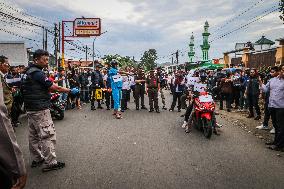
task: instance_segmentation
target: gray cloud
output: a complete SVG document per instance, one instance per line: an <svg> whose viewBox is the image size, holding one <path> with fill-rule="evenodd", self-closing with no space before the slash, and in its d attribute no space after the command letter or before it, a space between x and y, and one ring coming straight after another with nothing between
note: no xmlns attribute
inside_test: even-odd
<svg viewBox="0 0 284 189"><path fill-rule="evenodd" d="M53 0L40 1L22 0L15 0L18 6L38 16L44 17L48 19L52 22L57 22L63 19L71 19L82 16L100 16L103 20L103 31L108 30L109 32L103 36L99 37L96 42L96 47L102 54L115 53L132 56L139 58L144 51L150 48L156 48L160 56L164 56L170 54L178 49L187 49L190 35L194 32L196 39L196 46L197 56L200 56L200 48L199 46L202 42L203 23L208 19L212 33L211 40L246 23L256 15L260 14L265 10L277 4L277 1L264 1L247 13L224 27L220 31L214 32L228 20L235 17L241 12L259 0L248 1L240 0L202 0L198 1L192 0L166 0L160 1L146 0L142 1L130 0L109 0L102 4L101 1L93 1L89 0L73 1L68 4L66 0L61 1ZM273 40L280 37L280 33L284 28L276 13L260 21L225 38L215 41L210 52L210 57L222 57L222 52L234 49L234 43L238 42L255 41L264 34ZM82 42L91 45L92 39L82 39ZM169 61L168 57L158 61ZM181 61L186 61L187 57L183 56ZM76 5L82 4L86 3L85 9L83 5L77 6ZM111 4L105 3L111 1Z"/></svg>

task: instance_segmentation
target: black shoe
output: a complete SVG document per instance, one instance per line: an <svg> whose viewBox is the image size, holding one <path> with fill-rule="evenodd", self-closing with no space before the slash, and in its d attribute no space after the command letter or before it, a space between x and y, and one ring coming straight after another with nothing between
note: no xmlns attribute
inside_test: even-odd
<svg viewBox="0 0 284 189"><path fill-rule="evenodd" d="M281 148L275 145L271 145L273 146L269 146L266 148L276 151L284 152L284 148Z"/></svg>
<svg viewBox="0 0 284 189"><path fill-rule="evenodd" d="M98 109L103 109L103 107L101 106L99 106Z"/></svg>
<svg viewBox="0 0 284 189"><path fill-rule="evenodd" d="M181 112L181 109L178 109L178 112Z"/></svg>
<svg viewBox="0 0 284 189"><path fill-rule="evenodd" d="M148 109L144 106L143 106L140 108L146 110Z"/></svg>
<svg viewBox="0 0 284 189"><path fill-rule="evenodd" d="M110 107L107 107L107 110L110 110Z"/></svg>
<svg viewBox="0 0 284 189"><path fill-rule="evenodd" d="M49 171L61 169L65 167L65 163L61 162L56 162L58 163L44 168L43 167L42 172L48 172Z"/></svg>
<svg viewBox="0 0 284 189"><path fill-rule="evenodd" d="M39 167L44 163L44 159L38 162L34 161L32 161L31 168Z"/></svg>
<svg viewBox="0 0 284 189"><path fill-rule="evenodd" d="M218 129L214 128L213 133L218 136L220 135L217 130Z"/></svg>
<svg viewBox="0 0 284 189"><path fill-rule="evenodd" d="M150 109L149 112L150 113L154 111L153 109Z"/></svg>
<svg viewBox="0 0 284 189"><path fill-rule="evenodd" d="M162 109L164 110L168 110L167 109L164 105Z"/></svg>
<svg viewBox="0 0 284 189"><path fill-rule="evenodd" d="M157 108L156 113L160 113L159 108L158 110Z"/></svg>
<svg viewBox="0 0 284 189"><path fill-rule="evenodd" d="M136 110L139 110L139 107L136 107Z"/></svg>
<svg viewBox="0 0 284 189"><path fill-rule="evenodd" d="M260 120L261 118L261 116L259 115L255 117L254 120Z"/></svg>
<svg viewBox="0 0 284 189"><path fill-rule="evenodd" d="M227 109L227 112L231 112L231 109Z"/></svg>
<svg viewBox="0 0 284 189"><path fill-rule="evenodd" d="M125 112L125 110L123 109L121 109L121 112Z"/></svg>
<svg viewBox="0 0 284 189"><path fill-rule="evenodd" d="M187 133L190 133L192 131L189 129L185 129L186 134Z"/></svg>
<svg viewBox="0 0 284 189"><path fill-rule="evenodd" d="M250 115L247 116L247 118L253 118L254 116L250 114Z"/></svg>
<svg viewBox="0 0 284 189"><path fill-rule="evenodd" d="M267 142L264 144L269 145L275 145L275 142Z"/></svg>
<svg viewBox="0 0 284 189"><path fill-rule="evenodd" d="M95 107L91 107L92 112L93 111L97 109Z"/></svg>
<svg viewBox="0 0 284 189"><path fill-rule="evenodd" d="M223 110L223 107L220 107L219 110Z"/></svg>
<svg viewBox="0 0 284 189"><path fill-rule="evenodd" d="M185 117L185 114L183 114L179 117Z"/></svg>

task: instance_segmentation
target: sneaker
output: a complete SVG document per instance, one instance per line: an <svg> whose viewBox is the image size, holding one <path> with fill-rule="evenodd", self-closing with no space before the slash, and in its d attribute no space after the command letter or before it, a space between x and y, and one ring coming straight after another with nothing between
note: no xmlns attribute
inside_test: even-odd
<svg viewBox="0 0 284 189"><path fill-rule="evenodd" d="M148 109L144 106L143 106L140 108L146 110Z"/></svg>
<svg viewBox="0 0 284 189"><path fill-rule="evenodd" d="M261 125L256 127L256 129L263 130L268 130L269 129L268 126L264 126L263 124Z"/></svg>
<svg viewBox="0 0 284 189"><path fill-rule="evenodd" d="M169 109L170 112L173 112L173 109Z"/></svg>
<svg viewBox="0 0 284 189"><path fill-rule="evenodd" d="M216 123L216 127L218 128L222 128L224 126L218 123Z"/></svg>
<svg viewBox="0 0 284 189"><path fill-rule="evenodd" d="M187 124L187 122L185 120L182 126L180 127L185 128L186 128Z"/></svg>
<svg viewBox="0 0 284 189"><path fill-rule="evenodd" d="M275 134L275 128L271 129L273 130L270 130L270 134Z"/></svg>
<svg viewBox="0 0 284 189"><path fill-rule="evenodd" d="M48 166L42 169L42 172L48 172L49 171L61 169L65 167L65 163L61 162L57 162L56 164Z"/></svg>
<svg viewBox="0 0 284 189"><path fill-rule="evenodd" d="M37 161L32 161L31 168L39 167L44 163L44 159L40 160L42 161L36 162Z"/></svg>
<svg viewBox="0 0 284 189"><path fill-rule="evenodd" d="M254 120L260 120L261 118L261 116L259 115L255 117Z"/></svg>

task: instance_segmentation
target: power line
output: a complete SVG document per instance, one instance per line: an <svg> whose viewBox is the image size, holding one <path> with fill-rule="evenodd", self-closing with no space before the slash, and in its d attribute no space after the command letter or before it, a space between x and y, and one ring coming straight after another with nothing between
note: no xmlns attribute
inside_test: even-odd
<svg viewBox="0 0 284 189"><path fill-rule="evenodd" d="M1 19L0 21L10 25L12 27L16 27L20 29L28 30L33 33L40 35L42 35L42 33L40 33L30 28L26 27L25 27L18 25L18 22L20 24L18 21L17 24L15 22L10 21Z"/></svg>
<svg viewBox="0 0 284 189"><path fill-rule="evenodd" d="M242 25L239 27L229 32L225 33L214 39L209 42L210 43L214 42L215 41L223 38L233 33L246 27L253 23L257 22L258 21L272 13L277 11L279 9L277 8L276 8L272 10L270 9L265 11L264 13L267 13L263 15L259 17L260 16L254 17L254 19L246 24Z"/></svg>
<svg viewBox="0 0 284 189"><path fill-rule="evenodd" d="M1 31L5 32L18 37L32 41L36 42L41 43L41 41L39 41L26 37L20 35L11 31L1 28L0 29Z"/></svg>
<svg viewBox="0 0 284 189"><path fill-rule="evenodd" d="M214 33L221 30L222 29L226 26L234 21L238 18L247 13L254 8L264 1L265 0L260 0L254 4L240 13L236 16L232 18L227 21L226 22L225 24L219 27L215 30L211 31Z"/></svg>
<svg viewBox="0 0 284 189"><path fill-rule="evenodd" d="M0 4L1 5L7 8L20 14L24 16L26 16L39 20L43 21L48 23L48 21L42 18L37 17L24 12L19 10L20 9L17 9L13 7L2 2Z"/></svg>

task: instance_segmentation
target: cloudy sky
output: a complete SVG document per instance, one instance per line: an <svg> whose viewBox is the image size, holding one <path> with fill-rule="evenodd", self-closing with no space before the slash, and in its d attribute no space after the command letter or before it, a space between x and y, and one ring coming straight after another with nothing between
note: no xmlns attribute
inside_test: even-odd
<svg viewBox="0 0 284 189"><path fill-rule="evenodd" d="M169 62L171 58L171 54L177 50L181 50L181 61L188 61L187 53L189 40L192 32L194 33L196 46L196 59L198 60L201 55L200 45L202 42L202 36L203 26L206 20L210 23L210 34L211 48L209 54L210 58L218 58L223 56L223 52L234 49L235 43L251 41L254 42L264 35L268 38L274 40L283 36L284 30L284 26L279 18L279 12L272 12L278 4L278 0L196 0L99 0L22 0L0 0L6 4L0 4L1 11L8 12L23 18L34 20L36 19L18 12L21 11L42 18L47 21L37 19L35 20L41 24L49 26L56 22L63 20L73 20L77 17L98 17L102 19L102 31L108 32L96 39L96 54L102 56L106 54L120 54L126 56L134 56L138 61L145 50L152 48L157 50L159 58L158 62ZM12 27L6 22L5 27L15 33L34 39L39 42L27 42L28 45L36 48L41 47L41 31L36 28L23 29L25 28ZM0 40L22 40L22 39L0 31ZM67 51L68 56L81 58L85 57L84 53L78 53L81 51ZM92 43L93 39L81 39L75 43L92 47ZM218 39L221 36L236 29L236 31L224 38ZM52 47L52 36L49 36L50 50ZM8 5L18 9L8 8ZM261 15L269 14L262 18ZM73 48L66 45L66 48ZM253 22L256 19L260 20Z"/></svg>

